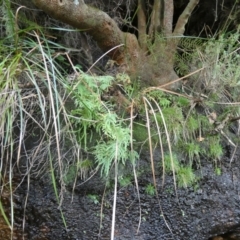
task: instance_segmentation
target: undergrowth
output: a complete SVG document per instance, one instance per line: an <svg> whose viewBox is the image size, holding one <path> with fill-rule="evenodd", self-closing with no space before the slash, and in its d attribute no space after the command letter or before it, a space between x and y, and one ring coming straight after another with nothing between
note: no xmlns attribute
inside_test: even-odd
<svg viewBox="0 0 240 240"><path fill-rule="evenodd" d="M108 102L101 101L102 94L113 84L113 77L107 76L92 76L79 71L76 77L74 85L69 88L69 91L74 102L74 110L72 110L70 115L71 121L78 143L83 146L84 151L91 151L95 158L97 166L101 169L101 173L107 176L114 161L119 161L122 165L130 158L133 162L138 156L137 152L129 150L129 148L131 137L129 125L130 123L129 119L125 119L118 116L114 110L114 105Z"/></svg>
<svg viewBox="0 0 240 240"><path fill-rule="evenodd" d="M177 93L170 93L160 88L141 89L138 84L131 82L127 74L112 76L96 76L90 73L85 73L72 64L67 52L58 52L65 47L56 44L51 38L46 38L43 29L35 25L20 33L14 29L12 15L7 5L5 15L5 22L9 36L1 40L0 53L4 57L0 64L0 111L0 130L1 152L0 172L1 196L5 190L9 189L10 209L5 210L2 198L0 200L0 212L9 227L13 232L14 224L14 190L13 182L14 174L13 167L17 166L30 186L30 176L36 176L50 172L48 176L52 182L60 210L65 186L72 184L74 188L79 177L86 179L90 172L99 170L102 176L109 176L113 172L116 179L122 187L128 186L134 178L137 186L136 167L139 158L139 153L147 148L150 155L150 167L153 174L153 183L146 186L146 193L150 195L157 194L156 173L171 174L177 187L188 187L195 183L199 177L194 171L201 168L201 159L206 158L212 160L217 175L221 174L220 163L226 145L237 148L239 140L239 87L240 83L239 52L239 33L221 35L217 39L197 40L193 43L185 39L190 49L176 57L177 72L184 75L190 71L195 72L187 78L188 83ZM62 63L75 73L71 78L62 67ZM37 141L36 146L29 146L28 139ZM155 148L160 149L160 156L154 157ZM97 204L99 199L88 195ZM195 51L191 51L194 44L198 44ZM65 226L67 226L63 214L62 216ZM27 195L24 207L27 206ZM123 169L121 174L119 169Z"/></svg>

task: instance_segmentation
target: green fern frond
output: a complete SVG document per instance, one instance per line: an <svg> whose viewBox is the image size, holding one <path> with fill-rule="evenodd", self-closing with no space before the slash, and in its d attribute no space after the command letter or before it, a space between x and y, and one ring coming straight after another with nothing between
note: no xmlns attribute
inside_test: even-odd
<svg viewBox="0 0 240 240"><path fill-rule="evenodd" d="M13 12L11 8L11 2L10 0L6 0L2 2L2 6L0 7L1 11L1 13L6 33L6 36L14 36L16 30L15 19Z"/></svg>

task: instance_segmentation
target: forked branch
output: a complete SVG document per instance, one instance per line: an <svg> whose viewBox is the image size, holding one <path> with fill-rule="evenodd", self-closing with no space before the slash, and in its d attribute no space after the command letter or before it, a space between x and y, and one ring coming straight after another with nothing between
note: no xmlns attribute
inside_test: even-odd
<svg viewBox="0 0 240 240"><path fill-rule="evenodd" d="M174 36L181 36L183 35L185 30L185 26L192 12L196 6L198 4L199 0L190 0L188 4L184 10L183 12L178 19L176 26L173 33Z"/></svg>

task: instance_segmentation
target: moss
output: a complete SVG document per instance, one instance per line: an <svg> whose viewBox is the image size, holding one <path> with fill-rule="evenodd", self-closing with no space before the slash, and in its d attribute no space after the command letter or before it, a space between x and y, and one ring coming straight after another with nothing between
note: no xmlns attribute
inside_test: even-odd
<svg viewBox="0 0 240 240"><path fill-rule="evenodd" d="M191 186L194 182L195 184L196 178L192 168L189 166L181 166L177 173L177 178L178 186L181 187L186 187Z"/></svg>
<svg viewBox="0 0 240 240"><path fill-rule="evenodd" d="M154 188L153 184L148 184L145 189L146 194L152 196L155 194L155 186Z"/></svg>
<svg viewBox="0 0 240 240"><path fill-rule="evenodd" d="M220 140L218 136L214 136L209 139L209 154L211 158L215 159L219 159L223 154L223 148L221 144L220 145Z"/></svg>
<svg viewBox="0 0 240 240"><path fill-rule="evenodd" d="M74 164L68 166L66 173L64 175L64 181L66 185L68 185L72 184L75 180L75 179L79 174L79 177L81 172L81 175L84 179L84 177L93 166L93 161L92 161L88 159L84 159L86 160L82 160Z"/></svg>
<svg viewBox="0 0 240 240"><path fill-rule="evenodd" d="M118 179L118 180L121 187L126 187L130 185L131 185L132 177L133 176L123 176Z"/></svg>
<svg viewBox="0 0 240 240"><path fill-rule="evenodd" d="M75 165L70 165L68 169L68 170L64 176L64 182L67 186L68 185L74 182L77 172L77 169Z"/></svg>
<svg viewBox="0 0 240 240"><path fill-rule="evenodd" d="M133 127L133 138L136 144L138 145L140 143L144 143L148 144L148 141L147 141L149 137L148 134L148 130L146 126L146 123L140 122L134 122ZM152 139L153 144L156 144L158 141L158 136L156 134L156 130L153 128L151 128L151 133ZM146 146L148 146L147 144Z"/></svg>

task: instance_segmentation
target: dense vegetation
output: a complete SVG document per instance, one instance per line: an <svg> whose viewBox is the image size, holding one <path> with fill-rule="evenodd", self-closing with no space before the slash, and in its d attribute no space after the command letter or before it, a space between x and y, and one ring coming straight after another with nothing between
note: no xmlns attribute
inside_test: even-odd
<svg viewBox="0 0 240 240"><path fill-rule="evenodd" d="M97 62L87 67L72 57L71 50L52 35L68 32L78 33L78 30L68 29L60 24L56 27L47 27L26 17L22 7L17 7L8 0L1 3L1 40L0 51L2 58L0 66L1 71L0 88L0 123L1 155L0 172L1 194L7 191L11 201L11 219L5 214L3 197L0 202L0 211L10 229L14 228L13 196L14 192L13 179L16 172L20 170L23 178L45 174L50 171L56 197L60 203L65 186L74 187L78 178L85 179L99 171L104 178L114 175L116 189L118 184L124 185L132 183L138 184L139 170L136 166L140 156L140 151L150 151L150 166L154 179L146 188L147 194L155 194L155 172L172 174L176 187L186 187L197 183L199 176L195 176L194 170L201 167L201 158L205 157L214 162L216 174L221 174L221 159L227 146L237 149L239 139L239 86L240 82L239 55L239 28L228 30L234 20L229 17L217 32L210 37L177 37L171 34L171 41L168 40L169 34L156 30L158 26L151 24L138 32L140 38L139 43L145 55L140 54L141 58L133 62L137 65L130 66L131 71L126 71L125 65L110 55L115 61L108 61L106 72L98 63L102 57L98 56ZM140 6L134 10L140 19L144 11L147 17L151 6ZM155 31L151 39L143 41L146 36L146 30L154 27ZM169 48L173 43L175 51L171 51L170 62L165 65ZM161 156L154 160L154 148L161 149ZM168 89L169 80L175 80L174 88ZM118 171L127 166L133 174L129 177L129 171ZM187 19L193 8L179 20ZM231 7L233 17L237 1ZM153 10L160 7L153 4ZM160 72L166 77L163 81ZM169 30L170 26L161 26ZM168 72L163 72L166 65ZM120 49L123 42L119 41ZM124 55L128 53L124 48ZM83 37L82 44L86 43Z"/></svg>

